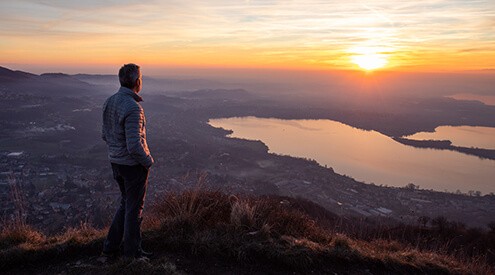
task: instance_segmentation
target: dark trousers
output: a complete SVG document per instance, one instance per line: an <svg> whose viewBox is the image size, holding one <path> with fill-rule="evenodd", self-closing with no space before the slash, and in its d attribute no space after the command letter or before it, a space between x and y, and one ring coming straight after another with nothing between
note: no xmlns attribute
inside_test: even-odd
<svg viewBox="0 0 495 275"><path fill-rule="evenodd" d="M114 217L106 239L104 243L103 251L106 253L113 253L119 251L122 240L124 241L124 255L130 257L138 257L141 251L141 231L142 213L146 193L149 170L141 165L130 166L111 163L114 177L118 184L121 192L120 206L117 210Z"/></svg>

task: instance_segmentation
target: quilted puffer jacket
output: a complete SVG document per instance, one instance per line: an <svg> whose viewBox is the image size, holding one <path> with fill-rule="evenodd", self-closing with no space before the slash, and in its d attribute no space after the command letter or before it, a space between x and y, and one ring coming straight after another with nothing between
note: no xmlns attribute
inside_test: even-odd
<svg viewBox="0 0 495 275"><path fill-rule="evenodd" d="M121 87L117 92L106 100L103 106L103 116L102 137L108 146L108 155L110 162L123 165L135 165L139 164L149 168L154 162L147 145L146 138L146 131L145 127L146 121L144 111L142 107L139 103L143 99L133 91L125 87Z"/></svg>

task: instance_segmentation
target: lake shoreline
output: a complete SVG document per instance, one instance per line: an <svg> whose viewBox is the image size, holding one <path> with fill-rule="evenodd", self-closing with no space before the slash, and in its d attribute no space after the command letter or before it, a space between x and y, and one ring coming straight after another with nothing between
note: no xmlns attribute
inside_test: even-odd
<svg viewBox="0 0 495 275"><path fill-rule="evenodd" d="M213 125L212 118L204 122L212 127L221 131L221 136L226 139L223 143L236 143L236 149L243 143L252 149L254 145L260 148L267 148L253 155L244 151L238 156L241 160L242 166L236 160L236 155L228 151L229 156L225 155L223 170L229 171L231 175L260 182L259 187L263 189L270 188L275 194L292 197L298 197L310 200L340 215L358 217L364 219L379 219L383 221L411 224L417 224L418 218L422 216L433 218L440 216L446 217L447 219L464 223L469 227L487 228L487 224L492 221L495 210L495 195L491 193L482 194L474 190L469 192L449 192L431 189L423 185L392 186L356 179L350 175L337 171L312 159L270 152L267 144L259 140L255 141L237 137L230 137L233 131ZM258 171L259 175L253 175L254 171Z"/></svg>
<svg viewBox="0 0 495 275"><path fill-rule="evenodd" d="M410 146L417 148L426 148L440 150L447 150L459 152L467 155L471 155L476 156L482 159L486 159L495 160L495 150L489 149L475 148L471 148L458 146L454 146L450 140L416 140L399 137L393 137L391 138L400 143L405 145Z"/></svg>
<svg viewBox="0 0 495 275"><path fill-rule="evenodd" d="M214 118L209 120L211 126L227 129L231 132L230 137L252 140L259 140L266 145L271 153L313 159L317 161L320 165L332 167L338 174L348 175L362 182L384 184L390 186L401 187L410 183L442 192L467 192L474 189L486 194L494 191L491 180L495 175L493 150L466 148L452 145L450 141L419 142L394 138L375 131L367 131L340 122L327 119L315 120L301 119L289 120L272 118L249 117Z"/></svg>

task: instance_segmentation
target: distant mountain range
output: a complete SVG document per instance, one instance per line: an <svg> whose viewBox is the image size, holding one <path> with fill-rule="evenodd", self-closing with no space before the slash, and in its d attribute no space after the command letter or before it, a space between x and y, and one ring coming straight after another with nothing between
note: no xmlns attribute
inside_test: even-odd
<svg viewBox="0 0 495 275"><path fill-rule="evenodd" d="M44 73L39 75L27 72L17 70L13 70L0 66L0 82L4 88L13 88L17 90L21 87L26 91L27 88L34 88L29 92L34 92L34 90L41 90L46 91L47 87L55 85L59 88L67 88L76 89L72 92L82 92L78 89L89 90L93 90L97 87L98 91L87 91L91 93L97 92L106 94L115 92L119 88L119 83L117 74L113 75L97 74L79 74L51 73ZM186 79L158 78L143 76L144 88L146 92L161 94L165 92L173 92L192 91L207 88L225 88L226 84L210 80L202 79ZM72 91L65 91L63 95L68 95ZM50 94L55 95L59 93L51 91Z"/></svg>
<svg viewBox="0 0 495 275"><path fill-rule="evenodd" d="M94 85L80 80L73 76L61 73L49 73L38 75L22 71L15 71L4 67L0 67L0 92L16 92L26 94L38 94L54 96L67 96L88 94L89 95L99 93L94 89Z"/></svg>
<svg viewBox="0 0 495 275"><path fill-rule="evenodd" d="M18 71L14 71L7 68L3 67L0 66L0 79L2 82L5 81L13 81L29 79L38 77L38 75L22 71L16 70Z"/></svg>

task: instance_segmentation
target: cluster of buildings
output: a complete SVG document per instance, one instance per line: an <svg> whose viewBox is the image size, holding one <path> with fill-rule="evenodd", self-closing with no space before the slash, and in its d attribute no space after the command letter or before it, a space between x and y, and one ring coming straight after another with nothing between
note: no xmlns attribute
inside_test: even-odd
<svg viewBox="0 0 495 275"><path fill-rule="evenodd" d="M491 195L479 196L464 194L457 194L406 187L401 188L393 187L385 187L357 182L351 178L327 172L322 169L314 168L309 165L304 169L299 169L292 172L290 179L284 179L274 182L281 194L296 197L302 197L317 203L337 214L344 214L365 217L387 217L409 223L417 223L420 216L434 217L443 216L450 220L458 221L471 226L485 227L489 223L495 221L493 217L495 210L495 196Z"/></svg>
<svg viewBox="0 0 495 275"><path fill-rule="evenodd" d="M57 233L67 228L77 226L81 223L88 223L99 228L109 224L120 201L120 191L111 174L111 169L106 166L99 169L80 166L57 160L57 156L42 156L42 160L37 160L25 152L16 152L2 151L0 155L0 222L12 222L19 219L46 233ZM158 176L158 173L152 172L150 176L147 203L151 203L155 200L161 198L160 194L170 191L178 191L195 184L192 180L187 181L172 178L164 179Z"/></svg>
<svg viewBox="0 0 495 275"><path fill-rule="evenodd" d="M195 160L189 155L182 160L178 157L185 152L181 147L156 164L151 171L146 204L152 204L158 200L163 200L163 194L172 191L179 191L196 186L206 172L207 180L203 187L234 193L263 194L274 194L305 198L319 204L334 213L342 215L351 215L365 218L369 217L390 218L410 223L418 223L418 217L425 216L433 217L442 216L474 226L484 226L493 221L495 210L495 196L471 196L438 192L406 187L402 188L384 187L358 182L349 177L336 174L332 169L319 166L310 161L273 155L266 159L250 159L257 157L230 151L218 151L208 156L202 156ZM101 167L93 163L90 167L71 164L54 156L31 157L28 153L3 151L0 155L0 217L5 221L21 218L33 226L46 232L55 232L87 222L94 226L101 227L108 225L119 202L120 192L112 176L109 165ZM182 176L186 170L190 171L189 176ZM189 169L188 166L199 167L199 170ZM189 165L180 165L183 161Z"/></svg>
<svg viewBox="0 0 495 275"><path fill-rule="evenodd" d="M82 222L98 223L103 224L106 217L106 209L110 209L115 203L115 198L118 194L105 178L101 179L101 173L95 169L90 169L62 163L50 164L41 162L33 163L33 159L25 152L0 152L0 214L5 222L21 218L29 224L46 232L55 232L67 227L76 226Z"/></svg>

